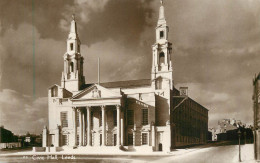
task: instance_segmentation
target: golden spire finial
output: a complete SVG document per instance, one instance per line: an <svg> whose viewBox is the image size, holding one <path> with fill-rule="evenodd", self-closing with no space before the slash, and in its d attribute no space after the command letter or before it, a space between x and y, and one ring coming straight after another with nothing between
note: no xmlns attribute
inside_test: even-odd
<svg viewBox="0 0 260 163"><path fill-rule="evenodd" d="M72 14L72 19L75 20L75 14Z"/></svg>

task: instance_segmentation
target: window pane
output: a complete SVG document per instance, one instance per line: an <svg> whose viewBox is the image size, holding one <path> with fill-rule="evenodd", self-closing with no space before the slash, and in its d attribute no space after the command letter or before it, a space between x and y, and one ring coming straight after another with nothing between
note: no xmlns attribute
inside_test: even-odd
<svg viewBox="0 0 260 163"><path fill-rule="evenodd" d="M100 111L99 120L99 126L102 126L102 111Z"/></svg>
<svg viewBox="0 0 260 163"><path fill-rule="evenodd" d="M128 110L127 113L127 117L128 125L133 125L134 123L134 111L132 110Z"/></svg>
<svg viewBox="0 0 260 163"><path fill-rule="evenodd" d="M61 122L61 126L64 127L68 127L68 121L67 116L67 112L61 112L60 114Z"/></svg>
<svg viewBox="0 0 260 163"><path fill-rule="evenodd" d="M128 134L128 145L133 145L133 134Z"/></svg>
<svg viewBox="0 0 260 163"><path fill-rule="evenodd" d="M73 50L73 43L70 43L70 49Z"/></svg>
<svg viewBox="0 0 260 163"><path fill-rule="evenodd" d="M113 110L113 114L114 126L117 126L117 110Z"/></svg>
<svg viewBox="0 0 260 163"><path fill-rule="evenodd" d="M160 31L160 38L163 38L164 36L164 32L162 31Z"/></svg>
<svg viewBox="0 0 260 163"><path fill-rule="evenodd" d="M148 123L148 109L142 109L142 123L143 125L147 125Z"/></svg>
<svg viewBox="0 0 260 163"><path fill-rule="evenodd" d="M142 133L142 145L146 145L147 143L147 133Z"/></svg>
<svg viewBox="0 0 260 163"><path fill-rule="evenodd" d="M62 145L68 145L68 140L67 135L62 135Z"/></svg>

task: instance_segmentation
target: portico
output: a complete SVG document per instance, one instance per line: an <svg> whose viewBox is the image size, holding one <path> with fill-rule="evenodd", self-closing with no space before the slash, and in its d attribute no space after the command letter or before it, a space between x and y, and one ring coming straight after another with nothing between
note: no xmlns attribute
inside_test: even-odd
<svg viewBox="0 0 260 163"><path fill-rule="evenodd" d="M110 146L114 145L118 146L123 145L124 141L124 120L125 122L124 114L123 97L120 92L116 94L98 85L94 84L91 88L87 89L86 91L76 95L71 99L73 115L73 128L75 144L74 146ZM117 141L108 142L108 137L111 137ZM112 117L106 114L112 114ZM78 113L78 118L76 117Z"/></svg>

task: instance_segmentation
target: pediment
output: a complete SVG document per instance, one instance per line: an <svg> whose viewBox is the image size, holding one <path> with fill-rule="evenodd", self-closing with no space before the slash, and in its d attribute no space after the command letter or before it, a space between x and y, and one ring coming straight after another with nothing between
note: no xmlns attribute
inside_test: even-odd
<svg viewBox="0 0 260 163"><path fill-rule="evenodd" d="M76 99L95 99L112 98L120 98L122 97L121 93L118 93L110 90L99 85L95 84L93 84L93 85L80 92L71 98L73 99L71 100Z"/></svg>

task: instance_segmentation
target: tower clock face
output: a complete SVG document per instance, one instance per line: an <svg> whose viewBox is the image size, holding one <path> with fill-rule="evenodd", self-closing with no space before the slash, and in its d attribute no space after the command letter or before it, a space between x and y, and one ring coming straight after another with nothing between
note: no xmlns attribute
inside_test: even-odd
<svg viewBox="0 0 260 163"><path fill-rule="evenodd" d="M181 90L181 95L186 95L186 91L185 90Z"/></svg>

